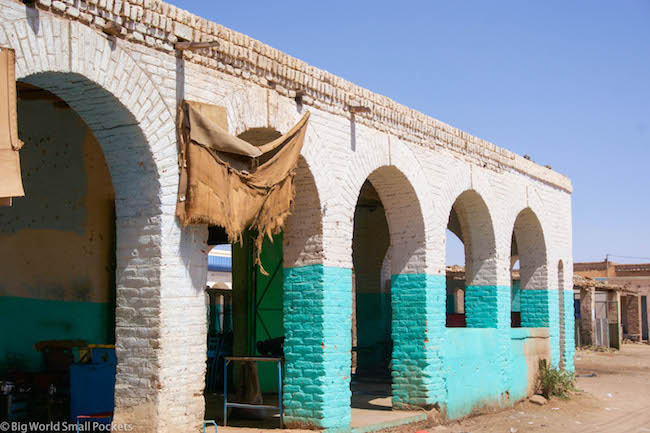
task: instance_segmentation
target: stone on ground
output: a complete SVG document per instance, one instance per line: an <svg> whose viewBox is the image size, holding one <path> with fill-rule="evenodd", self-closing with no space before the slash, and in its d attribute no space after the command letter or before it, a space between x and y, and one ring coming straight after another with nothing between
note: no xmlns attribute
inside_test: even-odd
<svg viewBox="0 0 650 433"><path fill-rule="evenodd" d="M544 397L540 395L535 395L531 397L530 397L529 401L532 403L539 405L544 405L546 404L548 400Z"/></svg>

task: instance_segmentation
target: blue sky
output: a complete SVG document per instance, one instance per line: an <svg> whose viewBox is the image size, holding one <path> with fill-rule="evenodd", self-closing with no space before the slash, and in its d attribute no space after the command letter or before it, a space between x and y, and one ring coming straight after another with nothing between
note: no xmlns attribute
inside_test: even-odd
<svg viewBox="0 0 650 433"><path fill-rule="evenodd" d="M171 0L173 4L255 38L300 59L519 154L529 154L533 160L571 177L574 186L573 207L574 261L602 260L606 253L650 258L650 0L602 1L443 1L283 1L211 2L196 0ZM451 245L448 264L462 261L462 249ZM611 258L621 262L650 262L645 260Z"/></svg>

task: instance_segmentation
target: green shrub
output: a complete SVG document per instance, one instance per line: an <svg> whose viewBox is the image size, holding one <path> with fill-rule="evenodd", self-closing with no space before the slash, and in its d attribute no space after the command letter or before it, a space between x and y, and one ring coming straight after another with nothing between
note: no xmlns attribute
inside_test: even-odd
<svg viewBox="0 0 650 433"><path fill-rule="evenodd" d="M567 397L569 391L578 391L574 386L575 377L574 374L552 367L550 367L545 359L539 361L539 367L537 387L537 392L546 398L550 398L552 396Z"/></svg>

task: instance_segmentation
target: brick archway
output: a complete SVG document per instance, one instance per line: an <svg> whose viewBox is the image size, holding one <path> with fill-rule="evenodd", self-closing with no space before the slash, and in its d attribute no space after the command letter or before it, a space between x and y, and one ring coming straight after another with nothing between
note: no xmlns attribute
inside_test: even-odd
<svg viewBox="0 0 650 433"><path fill-rule="evenodd" d="M206 307L203 292L206 257L198 253L207 235L205 228L180 229L174 218L178 177L175 119L151 78L122 47L124 41L112 41L82 24L63 20L46 13L34 14L27 8L27 18L9 21L0 20L0 44L16 49L16 79L50 91L66 102L91 129L102 149L113 181L116 205L116 349L118 360L115 395L115 422L131 424L136 431L156 431L165 429L201 427L204 407L201 395L205 370L205 328L200 311ZM176 372L180 363L187 365L180 379ZM193 319L187 319L187 309L197 309ZM168 355L173 351L180 353L171 363ZM171 407L183 407L182 413L175 413ZM182 306L172 298L183 298ZM187 254L178 254L179 245Z"/></svg>

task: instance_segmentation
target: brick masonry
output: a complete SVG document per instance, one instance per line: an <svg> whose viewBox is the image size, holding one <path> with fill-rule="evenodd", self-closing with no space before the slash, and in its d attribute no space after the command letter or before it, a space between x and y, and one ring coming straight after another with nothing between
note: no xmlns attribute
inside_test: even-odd
<svg viewBox="0 0 650 433"><path fill-rule="evenodd" d="M284 276L285 374L284 386L285 406L285 423L296 427L319 428L338 428L350 424L350 408L351 340L350 336L352 307L352 274L350 269L325 267L320 264L285 269Z"/></svg>
<svg viewBox="0 0 650 433"><path fill-rule="evenodd" d="M117 350L116 421L133 423L137 431L181 432L199 430L204 411L205 337L206 227L181 228L173 217L178 183L175 113L178 100L189 99L226 106L230 133L237 134L258 126L286 132L308 109L312 113L297 174L297 193L294 211L285 228L284 245L287 370L285 381L288 422L314 427L345 428L350 421L349 392L352 243L354 211L362 184L369 178L385 207L391 242L387 264L393 277L394 372L396 404L444 407L449 392L444 361L445 338L444 319L445 232L452 207L459 213L468 253L469 286L510 287L511 238L514 230L522 269L522 308L527 290L540 291L531 297L531 325L550 323L554 363L559 354L557 262L563 260L565 285L572 281L571 184L566 177L293 58L252 39L155 0L39 1L36 9L11 0L0 0L0 45L16 49L18 78L51 91L66 101L91 128L105 154L116 196L117 266ZM490 326L508 322L506 290L496 290L496 300L477 291ZM176 57L172 44L180 39L219 40L220 47ZM567 367L573 362L573 316L565 295L565 356ZM508 340L503 336L504 357L501 361L498 396L510 382ZM347 110L348 104L369 106L371 113L352 116ZM117 23L120 33L116 38L100 31L107 21ZM299 357L313 358L313 372ZM294 99L297 91L303 95L301 104Z"/></svg>
<svg viewBox="0 0 650 433"><path fill-rule="evenodd" d="M414 407L433 408L436 404L442 408L446 400L443 370L442 353L445 325L445 277L437 275L411 274L402 274L392 276L392 290L391 294L393 311L392 331L393 335L393 362L392 373L393 405L398 408L408 409Z"/></svg>

